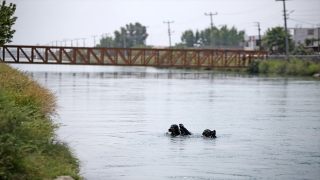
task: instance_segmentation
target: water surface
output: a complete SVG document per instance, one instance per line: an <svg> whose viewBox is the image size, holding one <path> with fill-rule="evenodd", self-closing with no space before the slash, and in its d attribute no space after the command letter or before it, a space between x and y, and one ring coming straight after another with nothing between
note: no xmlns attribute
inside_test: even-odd
<svg viewBox="0 0 320 180"><path fill-rule="evenodd" d="M112 67L19 65L19 69L26 70L39 82L57 94L60 108L58 122L64 124L57 133L60 138L66 141L71 145L82 164L81 172L87 180L110 179L120 180L143 179L287 179L320 179L320 80L315 78L303 78L215 73L203 71L172 70L147 68ZM187 129L195 134L189 137L169 137L166 133L171 124L183 123ZM207 129L216 129L218 138L214 139L201 138L202 130Z"/></svg>

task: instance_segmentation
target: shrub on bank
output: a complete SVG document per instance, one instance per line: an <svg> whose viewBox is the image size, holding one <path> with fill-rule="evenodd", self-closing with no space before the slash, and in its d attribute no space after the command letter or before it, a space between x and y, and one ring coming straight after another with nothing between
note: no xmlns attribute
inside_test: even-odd
<svg viewBox="0 0 320 180"><path fill-rule="evenodd" d="M36 82L31 79L25 74L10 67L0 62L0 179L5 180L15 179L20 180L31 179L35 180L52 179L60 175L69 175L76 179L80 179L79 172L79 162L66 144L57 140L55 133L58 127L51 118L56 112L57 105L55 95L51 93Z"/></svg>
<svg viewBox="0 0 320 180"><path fill-rule="evenodd" d="M310 60L289 59L291 60L266 60L258 62L256 62L253 66L257 67L255 68L252 67L248 69L252 73L254 69L255 70L254 72L261 73L279 74L284 75L296 75L307 76L311 76L317 73L320 73L320 62L315 62L311 60Z"/></svg>

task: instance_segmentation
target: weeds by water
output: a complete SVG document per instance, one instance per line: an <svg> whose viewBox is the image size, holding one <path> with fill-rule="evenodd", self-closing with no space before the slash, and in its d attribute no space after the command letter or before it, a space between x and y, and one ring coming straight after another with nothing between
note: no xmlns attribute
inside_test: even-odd
<svg viewBox="0 0 320 180"><path fill-rule="evenodd" d="M37 180L52 179L60 175L69 175L76 179L82 179L79 175L79 163L77 159L71 151L67 144L57 140L55 133L58 127L51 118L56 112L57 105L55 95L51 93L46 89L22 72L15 70L0 62L0 179L5 180L12 180L10 179L23 180L30 179Z"/></svg>
<svg viewBox="0 0 320 180"><path fill-rule="evenodd" d="M224 69L215 69L215 71L228 71L240 73L253 73L270 74L283 75L304 76L312 76L316 74L320 73L320 63L319 61L315 61L304 59L305 60L297 59L292 59L288 60L268 60L256 61L247 69L236 69L238 68L230 69L232 68Z"/></svg>
<svg viewBox="0 0 320 180"><path fill-rule="evenodd" d="M309 60L289 59L291 60L267 60L256 62L253 66L249 68L249 72L260 73L278 74L281 75L290 75L307 76L311 76L315 74L320 73L320 62L316 62L311 60Z"/></svg>

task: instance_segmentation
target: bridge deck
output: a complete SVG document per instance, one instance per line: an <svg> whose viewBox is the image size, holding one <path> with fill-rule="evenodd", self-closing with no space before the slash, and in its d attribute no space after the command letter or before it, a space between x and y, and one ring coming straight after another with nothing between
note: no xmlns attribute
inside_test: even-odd
<svg viewBox="0 0 320 180"><path fill-rule="evenodd" d="M255 60L259 59L261 60L266 59L267 52L263 51L226 50L196 49L152 49L130 48L100 48L78 47L65 47L43 46L28 46L8 45L4 45L1 52L0 61L7 63L59 64L78 65L99 65L122 66L142 66L165 67L199 68L247 68Z"/></svg>

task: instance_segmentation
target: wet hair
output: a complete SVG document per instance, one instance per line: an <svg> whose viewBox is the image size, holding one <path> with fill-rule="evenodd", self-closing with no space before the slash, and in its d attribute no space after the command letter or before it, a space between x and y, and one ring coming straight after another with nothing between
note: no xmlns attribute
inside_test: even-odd
<svg viewBox="0 0 320 180"><path fill-rule="evenodd" d="M203 136L212 138L216 138L216 131L215 130L211 131L210 129L205 129L202 134Z"/></svg>
<svg viewBox="0 0 320 180"><path fill-rule="evenodd" d="M181 134L180 131L179 127L177 126L179 125L173 124L172 124L168 130L170 132L171 132L172 137L173 136L177 136Z"/></svg>
<svg viewBox="0 0 320 180"><path fill-rule="evenodd" d="M193 133L190 132L185 128L183 124L179 124L181 135L190 135Z"/></svg>

